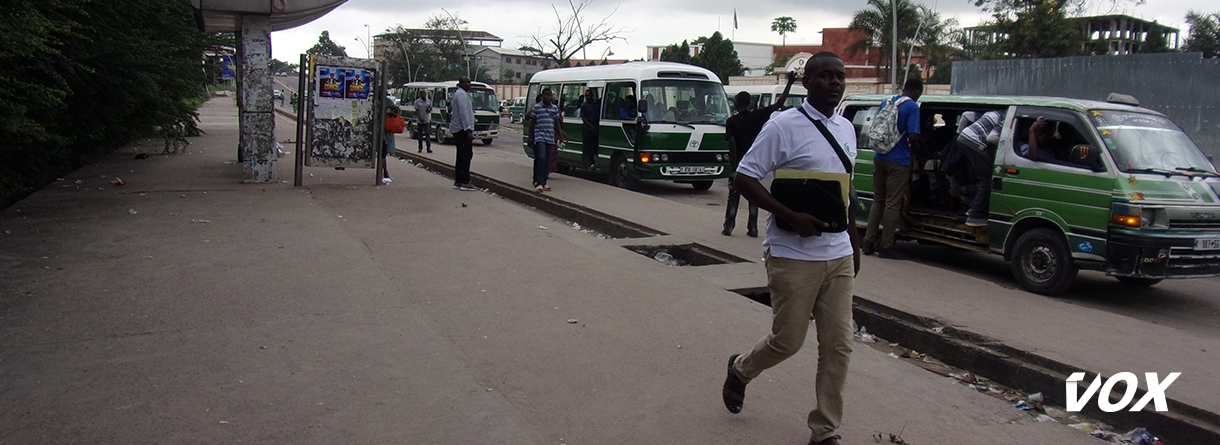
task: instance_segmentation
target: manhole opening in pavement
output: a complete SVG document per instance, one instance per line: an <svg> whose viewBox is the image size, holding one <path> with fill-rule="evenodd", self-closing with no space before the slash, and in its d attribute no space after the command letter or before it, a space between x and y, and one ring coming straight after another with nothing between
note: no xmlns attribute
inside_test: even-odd
<svg viewBox="0 0 1220 445"><path fill-rule="evenodd" d="M624 246L625 248L655 260L668 266L702 266L748 262L747 260L694 243L678 245L646 245Z"/></svg>
<svg viewBox="0 0 1220 445"><path fill-rule="evenodd" d="M753 287L755 288L732 289L729 291L736 293L756 302L771 307L771 297L769 291L766 287Z"/></svg>

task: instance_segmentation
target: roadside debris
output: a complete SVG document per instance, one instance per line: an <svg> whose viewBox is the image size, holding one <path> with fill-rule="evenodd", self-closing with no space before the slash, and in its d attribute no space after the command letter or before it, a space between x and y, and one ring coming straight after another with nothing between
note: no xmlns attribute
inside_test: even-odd
<svg viewBox="0 0 1220 445"><path fill-rule="evenodd" d="M664 251L660 251L653 256L655 260L664 264L673 267L686 265L680 261L675 258L669 253ZM601 238L600 234L598 238Z"/></svg>
<svg viewBox="0 0 1220 445"><path fill-rule="evenodd" d="M567 322L567 323L572 324L576 324L578 321L578 319L569 319Z"/></svg>
<svg viewBox="0 0 1220 445"><path fill-rule="evenodd" d="M133 215L139 213L134 209L128 209L128 213Z"/></svg>
<svg viewBox="0 0 1220 445"><path fill-rule="evenodd" d="M538 228L540 230L547 230L549 229L545 226L540 225Z"/></svg>
<svg viewBox="0 0 1220 445"><path fill-rule="evenodd" d="M117 186L122 186L126 185L126 182L121 179L122 178L117 177L112 181L110 181L110 184Z"/></svg>
<svg viewBox="0 0 1220 445"><path fill-rule="evenodd" d="M194 223L211 223L211 221L210 220L202 219L192 219L191 222Z"/></svg>
<svg viewBox="0 0 1220 445"><path fill-rule="evenodd" d="M865 326L860 326L858 331L854 335L855 339L862 342L869 343L874 343L877 341L876 337L868 333Z"/></svg>

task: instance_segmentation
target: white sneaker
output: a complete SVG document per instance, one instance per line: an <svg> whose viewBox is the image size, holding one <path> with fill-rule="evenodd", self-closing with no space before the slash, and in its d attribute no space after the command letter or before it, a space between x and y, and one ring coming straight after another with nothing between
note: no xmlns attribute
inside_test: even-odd
<svg viewBox="0 0 1220 445"><path fill-rule="evenodd" d="M538 185L535 187L535 191L539 193L545 192L543 191L545 190L544 187L542 185Z"/></svg>
<svg viewBox="0 0 1220 445"><path fill-rule="evenodd" d="M393 181L389 178L382 178L382 183L384 184L388 184L392 182Z"/></svg>

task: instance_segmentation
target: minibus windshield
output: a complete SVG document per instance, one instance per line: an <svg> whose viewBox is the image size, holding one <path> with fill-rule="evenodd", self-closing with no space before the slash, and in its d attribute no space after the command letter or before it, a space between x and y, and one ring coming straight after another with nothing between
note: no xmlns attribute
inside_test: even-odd
<svg viewBox="0 0 1220 445"><path fill-rule="evenodd" d="M498 112L498 104L497 97L494 90L472 89L469 94L473 107L474 111L485 111Z"/></svg>
<svg viewBox="0 0 1220 445"><path fill-rule="evenodd" d="M648 120L654 122L668 122L688 124L703 124L707 123L723 125L729 114L727 99L725 95L723 85L714 82L677 79L666 79L662 80L649 80L641 82L643 98L648 104Z"/></svg>
<svg viewBox="0 0 1220 445"><path fill-rule="evenodd" d="M1170 119L1156 115L1124 111L1104 110L1091 110L1090 115L1104 142L1114 157L1119 169L1124 172L1152 170L1173 172L1190 171L1216 172L1214 168L1205 156L1188 136L1179 129Z"/></svg>

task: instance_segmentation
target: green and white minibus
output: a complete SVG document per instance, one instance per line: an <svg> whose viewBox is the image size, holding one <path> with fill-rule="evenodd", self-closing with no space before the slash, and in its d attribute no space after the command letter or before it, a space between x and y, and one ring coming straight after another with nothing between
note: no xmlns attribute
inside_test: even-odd
<svg viewBox="0 0 1220 445"><path fill-rule="evenodd" d="M1053 296L1070 288L1080 269L1101 271L1130 286L1151 286L1165 278L1220 277L1220 174L1193 141L1165 115L1139 106L1131 97L1114 95L1106 102L1062 98L1010 96L998 97L924 95L918 100L926 153L914 153L907 228L910 236L923 241L1000 254L1010 261L1016 282L1029 291ZM950 188L953 183L942 168L943 155L961 130L958 119L966 112L1000 111L1005 114L990 176L980 179L991 183L988 221L982 228L965 225L967 204ZM874 153L864 136L880 103L891 96L863 95L845 98L838 111L854 123L860 138L855 181L862 205L872 205ZM1029 142L1031 125L1043 118L1052 132L1038 159L1026 158L1020 148ZM868 210L856 213L858 227L867 224Z"/></svg>
<svg viewBox="0 0 1220 445"><path fill-rule="evenodd" d="M410 133L415 137L418 130L418 120L413 103L418 97L418 92L423 89L432 102L432 111L430 118L431 134L436 142L451 141L453 136L448 130L450 121L449 102L457 88L458 81L447 81L445 82L414 82L403 85L396 94L399 100L402 117L406 119ZM498 135L499 125L499 103L493 89L485 83L471 81L472 89L469 94L475 114L475 139L481 139L485 145L490 145Z"/></svg>
<svg viewBox="0 0 1220 445"><path fill-rule="evenodd" d="M555 69L538 72L532 77L526 99L526 111L531 110L543 89L550 88L561 110L567 140L559 144L559 165L564 168L589 168L583 161L584 134L580 110L585 89L594 89L601 102L598 146L595 169L610 172L610 184L631 189L639 180L664 180L691 184L698 190L708 190L715 179L724 178L732 174L725 136L725 122L729 116L728 102L719 78L712 71L689 65L665 62L632 62L623 64ZM526 118L522 145L529 156L534 156L528 142L533 120ZM626 117L631 110L642 110L637 118Z"/></svg>

